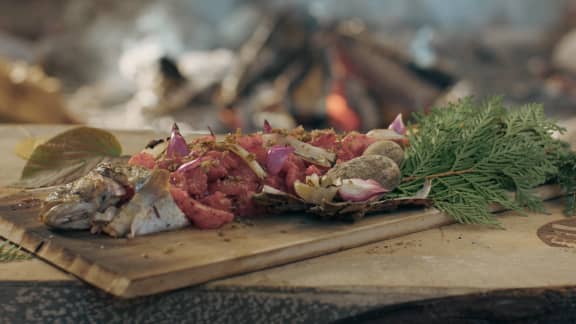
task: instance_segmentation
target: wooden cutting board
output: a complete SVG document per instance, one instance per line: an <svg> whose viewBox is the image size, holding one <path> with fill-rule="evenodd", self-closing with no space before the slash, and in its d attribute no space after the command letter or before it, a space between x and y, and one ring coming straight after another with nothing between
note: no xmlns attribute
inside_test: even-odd
<svg viewBox="0 0 576 324"><path fill-rule="evenodd" d="M450 218L433 209L404 211L374 215L352 224L348 223L318 221L304 215L287 215L256 219L249 223L234 223L220 230L200 230L192 228L130 239L115 239L86 232L51 231L38 221L38 201L28 194L20 194L6 198L0 199L0 235L16 243L52 264L75 275L81 279L114 295L127 298L148 295L201 283L211 280L291 262L354 247L373 242L412 233L447 224L453 222ZM557 197L560 193L557 187L542 187L539 194L545 199Z"/></svg>

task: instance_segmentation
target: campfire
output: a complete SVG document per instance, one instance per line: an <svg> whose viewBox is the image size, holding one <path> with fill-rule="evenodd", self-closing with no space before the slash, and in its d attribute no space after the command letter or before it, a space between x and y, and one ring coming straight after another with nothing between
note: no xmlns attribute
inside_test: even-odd
<svg viewBox="0 0 576 324"><path fill-rule="evenodd" d="M324 8L324 14L298 7L280 9L276 6L246 5L248 25L223 14L218 26L239 27L228 43L216 41L199 19L188 17L186 12L176 12L171 4L157 3L104 7L90 20L80 23L78 19L62 22L72 29L65 33L57 28L31 29L30 34L0 30L0 80L7 79L0 86L0 118L6 122L82 123L98 127L164 130L177 120L184 131L206 131L209 127L217 133L232 132L239 128L247 132L258 130L266 119L275 127L333 128L339 131L362 131L387 126L400 112L408 121L412 113L471 94L478 96L502 95L511 103L540 102L556 115L569 115L576 105L576 84L572 57L575 45L573 14L566 9L564 19L534 32L509 32L505 24L487 24L462 36L454 28L442 30L433 24L396 22L390 17L374 21L367 12L350 17L334 14L336 8ZM31 76L24 84L10 76L11 71L42 71L32 75L46 75L50 90L45 92L45 84ZM33 112L38 102L48 102L42 115ZM31 91L9 91L22 86L32 87ZM136 23L126 23L125 15L132 15ZM198 29L212 36L202 38ZM51 44L51 48L42 47L42 42ZM128 10L136 6L140 11Z"/></svg>
<svg viewBox="0 0 576 324"><path fill-rule="evenodd" d="M457 81L454 77L434 66L426 67L420 66L406 54L376 40L361 22L352 20L339 21L322 24L310 16L304 15L297 11L283 11L265 18L238 52L238 58L228 72L222 78L200 92L188 91L189 101L181 101L178 109L204 100L218 109L221 123L229 130L240 128L251 130L259 128L265 118L278 127L291 127L301 125L308 129L332 127L340 131L365 130L386 126L399 113L409 114L429 107ZM158 93L161 100L155 111L162 111L167 103L182 95L187 85L175 64L167 64L167 58L162 58L158 71L163 85Z"/></svg>

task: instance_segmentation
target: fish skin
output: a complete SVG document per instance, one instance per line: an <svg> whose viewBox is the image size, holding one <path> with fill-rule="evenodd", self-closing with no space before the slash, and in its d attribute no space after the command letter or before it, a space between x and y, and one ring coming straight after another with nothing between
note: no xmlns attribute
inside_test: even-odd
<svg viewBox="0 0 576 324"><path fill-rule="evenodd" d="M91 226L91 217L96 211L96 206L92 203L79 200L75 202L71 201L65 204L59 204L52 207L41 215L41 220L47 225L54 228L78 230L85 229L89 229Z"/></svg>
<svg viewBox="0 0 576 324"><path fill-rule="evenodd" d="M133 237L153 233L181 228L191 225L182 211L178 208L171 195L169 189L169 172L161 169L155 169L152 173L150 179L135 195L130 202L121 207L119 211L112 221L102 228L104 232L113 237L122 237L126 236Z"/></svg>
<svg viewBox="0 0 576 324"><path fill-rule="evenodd" d="M151 175L151 170L135 165L131 165L123 163L100 163L95 169L95 171L103 176L111 179L124 186L133 186L135 191L139 191L147 182Z"/></svg>
<svg viewBox="0 0 576 324"><path fill-rule="evenodd" d="M134 218L130 230L129 237L139 236L153 233L178 229L190 226L190 222L182 211L178 207L174 201L170 193L166 192L163 196L158 199L152 206L152 208L148 208L145 212L137 214Z"/></svg>
<svg viewBox="0 0 576 324"><path fill-rule="evenodd" d="M111 206L115 206L127 195L126 188L133 187L135 191L141 188L148 180L150 176L150 171L141 167L124 164L100 163L96 168L84 176L71 183L58 187L54 192L50 193L43 203L40 215L40 220L50 227L62 229L89 229L92 225L95 214L104 212Z"/></svg>
<svg viewBox="0 0 576 324"><path fill-rule="evenodd" d="M90 229L91 233L94 234L101 233L104 226L105 226L115 218L119 210L116 206L110 206L103 212L99 212L95 214L92 218L92 226Z"/></svg>

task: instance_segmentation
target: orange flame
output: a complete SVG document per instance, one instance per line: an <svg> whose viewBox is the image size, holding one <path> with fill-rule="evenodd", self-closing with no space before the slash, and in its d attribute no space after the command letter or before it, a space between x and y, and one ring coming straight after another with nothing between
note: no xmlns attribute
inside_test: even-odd
<svg viewBox="0 0 576 324"><path fill-rule="evenodd" d="M351 131L360 129L361 122L355 111L348 105L348 101L343 93L342 85L338 81L333 87L332 91L326 98L326 111L334 127L343 131Z"/></svg>

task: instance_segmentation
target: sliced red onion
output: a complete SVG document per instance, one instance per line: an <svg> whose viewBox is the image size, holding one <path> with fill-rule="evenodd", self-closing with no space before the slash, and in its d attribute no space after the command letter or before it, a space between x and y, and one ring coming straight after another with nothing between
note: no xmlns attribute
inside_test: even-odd
<svg viewBox="0 0 576 324"><path fill-rule="evenodd" d="M342 180L342 184L338 187L338 192L341 198L347 201L358 202L366 201L374 197L390 191L390 190L383 187L376 181L372 179L365 180L365 179L354 178L352 179L348 179Z"/></svg>
<svg viewBox="0 0 576 324"><path fill-rule="evenodd" d="M272 133L273 128L272 127L268 121L268 120L265 119L264 121L263 128L263 132L266 134Z"/></svg>
<svg viewBox="0 0 576 324"><path fill-rule="evenodd" d="M194 169L200 166L203 161L207 160L207 157L200 157L185 163L179 166L177 170L174 172L179 173L183 173L190 170Z"/></svg>
<svg viewBox="0 0 576 324"><path fill-rule="evenodd" d="M171 158L181 157L186 156L190 153L190 151L184 138L181 134L178 127L176 123L174 123L172 129L171 135L168 143L166 153L166 157Z"/></svg>
<svg viewBox="0 0 576 324"><path fill-rule="evenodd" d="M390 124L388 128L395 131L397 134L401 135L405 135L407 131L407 130L403 121L402 114L401 112L400 114L398 114L391 124Z"/></svg>
<svg viewBox="0 0 576 324"><path fill-rule="evenodd" d="M267 170L269 174L273 175L277 175L281 170L289 155L295 151L295 148L291 146L272 146L268 151L266 165Z"/></svg>

